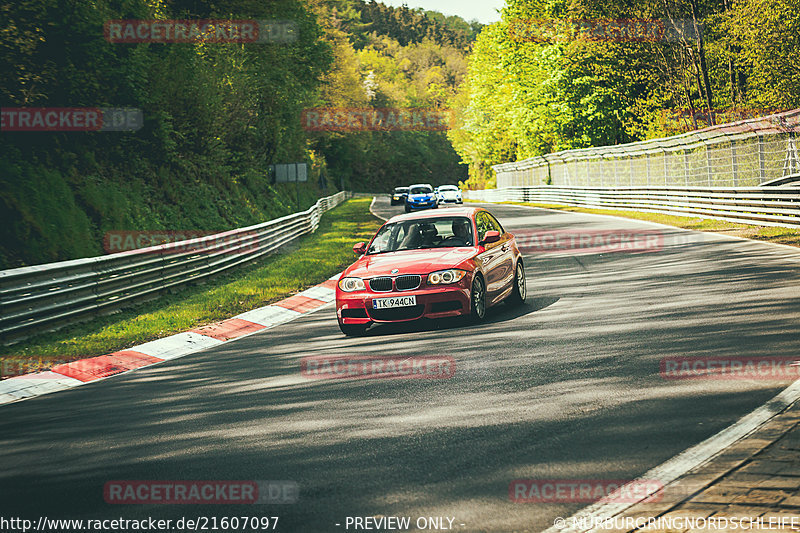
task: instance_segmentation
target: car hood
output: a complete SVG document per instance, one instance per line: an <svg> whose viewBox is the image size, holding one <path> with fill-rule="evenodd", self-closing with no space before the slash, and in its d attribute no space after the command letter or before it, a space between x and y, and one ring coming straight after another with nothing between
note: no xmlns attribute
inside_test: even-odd
<svg viewBox="0 0 800 533"><path fill-rule="evenodd" d="M433 197L433 193L426 193L424 194L410 194L407 196L411 199L417 200L424 199L429 199Z"/></svg>
<svg viewBox="0 0 800 533"><path fill-rule="evenodd" d="M351 276L365 278L370 278L378 276L391 276L407 274L420 274L424 275L434 271L455 267L474 256L477 252L475 248L469 247L461 247L457 248L450 248L415 250L410 250L363 256L355 263L345 271L345 276ZM396 269L400 272L392 274L392 269Z"/></svg>

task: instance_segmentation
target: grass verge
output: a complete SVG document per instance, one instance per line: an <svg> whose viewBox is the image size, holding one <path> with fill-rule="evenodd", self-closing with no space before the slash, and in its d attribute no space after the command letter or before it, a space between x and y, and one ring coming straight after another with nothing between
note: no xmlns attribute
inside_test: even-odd
<svg viewBox="0 0 800 533"><path fill-rule="evenodd" d="M300 238L289 245L292 251L280 252L229 273L218 276L202 284L179 287L176 292L164 295L157 300L111 315L68 327L55 332L42 334L16 344L0 348L0 360L25 359L28 372L50 367L53 363L106 354L228 318L237 314L272 303L324 281L356 260L351 247L355 242L369 239L382 223L368 211L371 198L359 198L350 201L324 214L317 232ZM39 367L31 361L41 360Z"/></svg>
<svg viewBox="0 0 800 533"><path fill-rule="evenodd" d="M751 225L697 217L688 217L657 213L625 210L618 210L596 209L565 205L516 202L503 202L503 203L582 213L609 215L664 224L685 229L724 234L768 242L800 247L800 229L780 227Z"/></svg>

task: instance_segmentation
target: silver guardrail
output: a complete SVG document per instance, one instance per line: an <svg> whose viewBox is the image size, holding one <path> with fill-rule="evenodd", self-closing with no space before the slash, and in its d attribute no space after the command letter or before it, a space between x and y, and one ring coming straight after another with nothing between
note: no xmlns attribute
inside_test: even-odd
<svg viewBox="0 0 800 533"><path fill-rule="evenodd" d="M270 253L300 236L316 231L322 214L348 199L351 195L345 191L320 199L308 210L247 227L198 238L101 256L18 268L0 271L0 344L6 344L38 332L51 330L125 307L136 301L156 297L158 293L172 287L196 281L243 264Z"/></svg>
<svg viewBox="0 0 800 533"><path fill-rule="evenodd" d="M534 187L518 186L483 190L464 191L465 199L489 202L527 202L531 203L567 205L604 209L622 209L718 219L749 224L794 227L800 227L800 186L726 188L722 187L629 187L607 188L545 186Z"/></svg>

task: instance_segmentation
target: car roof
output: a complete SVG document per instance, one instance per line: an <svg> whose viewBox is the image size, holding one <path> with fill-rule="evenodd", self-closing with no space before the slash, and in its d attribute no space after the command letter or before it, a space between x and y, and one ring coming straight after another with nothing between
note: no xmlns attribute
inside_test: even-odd
<svg viewBox="0 0 800 533"><path fill-rule="evenodd" d="M458 216L463 216L472 218L478 211L485 211L485 209L478 207L453 207L449 208L423 211L397 215L389 219L387 222L393 222L418 219L431 219Z"/></svg>
<svg viewBox="0 0 800 533"><path fill-rule="evenodd" d="M425 183L421 183L419 184L414 184L409 186L409 188L418 187L426 187L433 188L432 185Z"/></svg>

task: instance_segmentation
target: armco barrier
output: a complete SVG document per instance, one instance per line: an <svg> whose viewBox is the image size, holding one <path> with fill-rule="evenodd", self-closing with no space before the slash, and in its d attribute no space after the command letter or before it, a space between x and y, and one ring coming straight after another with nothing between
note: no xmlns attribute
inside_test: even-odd
<svg viewBox="0 0 800 533"><path fill-rule="evenodd" d="M338 205L350 197L350 192L341 192L319 200L308 210L259 224L187 241L169 243L110 255L45 264L0 271L0 338L3 344L28 336L39 331L56 329L92 316L124 307L137 300L155 297L159 291L198 280L235 267L274 251L298 237L317 230L322 213Z"/></svg>
<svg viewBox="0 0 800 533"><path fill-rule="evenodd" d="M568 205L605 209L621 209L654 212L685 216L698 216L750 224L795 227L800 227L800 187L793 186L781 187L741 187L735 188L713 187L708 188L696 187L627 187L605 188L545 186L535 187L520 186L464 192L466 199L490 202L525 202Z"/></svg>

